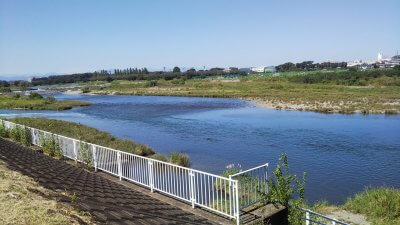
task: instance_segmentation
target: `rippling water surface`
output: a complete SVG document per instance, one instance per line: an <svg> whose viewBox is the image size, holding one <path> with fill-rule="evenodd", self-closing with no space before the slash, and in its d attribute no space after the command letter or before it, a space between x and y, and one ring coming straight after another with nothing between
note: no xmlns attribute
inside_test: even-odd
<svg viewBox="0 0 400 225"><path fill-rule="evenodd" d="M78 122L107 131L118 137L127 138L149 145L161 153L167 153L171 151L182 151L189 154L194 168L214 173L221 173L229 163L241 164L243 169L269 162L271 173L281 152L287 151L292 172L300 173L306 170L308 177L306 191L308 202L323 199L337 203L343 202L348 196L362 190L366 186L379 186L383 185L400 187L400 116L319 114L310 112L280 111L255 107L247 102L235 99L172 97L61 95L54 96L61 99L79 99L93 102L92 106L58 112L52 111L34 111L0 110L0 116L30 116L52 118Z"/></svg>

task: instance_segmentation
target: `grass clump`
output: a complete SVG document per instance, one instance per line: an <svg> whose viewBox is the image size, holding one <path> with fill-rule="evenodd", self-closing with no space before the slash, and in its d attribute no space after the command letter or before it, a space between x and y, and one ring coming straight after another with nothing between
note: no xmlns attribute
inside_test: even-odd
<svg viewBox="0 0 400 225"><path fill-rule="evenodd" d="M169 156L169 161L170 163L186 167L190 167L190 161L188 155L183 153L177 152L171 152Z"/></svg>
<svg viewBox="0 0 400 225"><path fill-rule="evenodd" d="M13 140L17 142L21 143L26 146L30 146L31 144L31 133L29 129L23 127L17 126L11 129L8 129L3 126L2 131L6 137L8 136Z"/></svg>
<svg viewBox="0 0 400 225"><path fill-rule="evenodd" d="M348 199L344 206L344 208L354 212L362 214L366 216L368 220L378 225L400 224L400 189L384 187L379 188L368 188L364 191L355 195L355 196Z"/></svg>
<svg viewBox="0 0 400 225"><path fill-rule="evenodd" d="M50 137L52 138L43 139L41 144L43 153L51 157L54 157L58 159L62 159L63 157L63 153L60 144L56 139L55 137Z"/></svg>

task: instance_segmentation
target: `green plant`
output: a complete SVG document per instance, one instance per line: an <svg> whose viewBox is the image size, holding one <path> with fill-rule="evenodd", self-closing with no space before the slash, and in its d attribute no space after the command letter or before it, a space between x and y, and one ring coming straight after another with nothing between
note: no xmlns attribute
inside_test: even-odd
<svg viewBox="0 0 400 225"><path fill-rule="evenodd" d="M30 146L32 142L32 135L30 129L23 127L25 128L21 128L19 129L20 135L20 141L23 145L28 146Z"/></svg>
<svg viewBox="0 0 400 225"><path fill-rule="evenodd" d="M93 167L93 159L92 150L91 152L89 144L85 143L84 144L81 140L79 155L79 158L83 163L86 167L88 169L92 169Z"/></svg>
<svg viewBox="0 0 400 225"><path fill-rule="evenodd" d="M0 124L0 136L6 138L10 137L9 136L9 131L4 124L3 120Z"/></svg>
<svg viewBox="0 0 400 225"><path fill-rule="evenodd" d="M263 195L263 202L267 204L270 203L275 204L279 204L289 208L289 224L302 224L302 211L298 210L298 207L301 207L304 203L304 198L306 177L306 173L303 173L302 180L295 175L290 174L288 161L288 157L286 153L281 153L277 166L273 173L273 177L269 178L268 183L269 191Z"/></svg>
<svg viewBox="0 0 400 225"><path fill-rule="evenodd" d="M42 141L42 147L43 153L51 157L56 157L54 158L60 159L63 157L63 153L60 145L54 136L51 136L53 137L47 139L43 138Z"/></svg>
<svg viewBox="0 0 400 225"><path fill-rule="evenodd" d="M356 213L360 213L366 215L369 220L375 224L400 224L400 190L398 189L386 187L381 187L379 188L368 188L352 197L348 199L344 206L344 208Z"/></svg>
<svg viewBox="0 0 400 225"><path fill-rule="evenodd" d="M190 167L190 161L188 155L184 154L185 153L175 152L171 152L169 156L169 161L170 163L186 167Z"/></svg>
<svg viewBox="0 0 400 225"><path fill-rule="evenodd" d="M147 81L145 84L145 87L154 87L158 85L158 84L157 80L149 80L151 81Z"/></svg>
<svg viewBox="0 0 400 225"><path fill-rule="evenodd" d="M21 138L21 134L20 129L18 126L15 127L10 130L10 135L11 139L17 142L20 142Z"/></svg>

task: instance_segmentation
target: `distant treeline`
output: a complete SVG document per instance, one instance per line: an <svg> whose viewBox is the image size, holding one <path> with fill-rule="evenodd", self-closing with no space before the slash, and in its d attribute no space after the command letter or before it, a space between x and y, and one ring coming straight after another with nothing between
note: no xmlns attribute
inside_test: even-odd
<svg viewBox="0 0 400 225"><path fill-rule="evenodd" d="M175 66L173 72L168 72L160 71L150 72L145 68L141 69L133 68L129 68L121 70L118 69L111 73L105 70L99 72L87 73L82 73L66 75L61 75L38 78L33 78L31 82L33 86L40 85L62 84L65 83L85 82L92 81L106 81L110 82L114 80L154 80L163 79L167 80L178 79L190 79L194 77L203 78L208 76L225 75L225 73L222 68L213 68L209 70L201 70L197 71L194 69L190 69L184 72L180 72L179 68ZM233 70L228 74L246 74L238 70Z"/></svg>
<svg viewBox="0 0 400 225"><path fill-rule="evenodd" d="M280 72L294 71L309 70L329 69L344 68L346 68L348 63L344 62L327 62L317 63L313 63L313 61L306 61L299 63L295 63L289 62L276 66L276 70Z"/></svg>
<svg viewBox="0 0 400 225"><path fill-rule="evenodd" d="M397 79L387 81L383 80L379 81L382 82L381 85L390 86L400 86L400 67L396 66L395 68L391 69L377 69L363 70L359 70L352 68L346 71L324 72L306 73L308 74L287 77L288 80L295 83L313 84L320 83L326 83L342 85L358 85L362 86L364 85L368 85L370 81L376 78L392 77Z"/></svg>

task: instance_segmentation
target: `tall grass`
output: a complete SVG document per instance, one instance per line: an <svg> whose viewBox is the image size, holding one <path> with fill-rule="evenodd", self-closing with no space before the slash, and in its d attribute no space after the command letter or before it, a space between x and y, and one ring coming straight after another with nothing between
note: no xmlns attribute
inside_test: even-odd
<svg viewBox="0 0 400 225"><path fill-rule="evenodd" d="M368 188L364 191L355 195L355 196L348 199L344 206L347 209L357 213L360 213L367 216L368 220L369 220L375 224L388 224L400 224L400 189L391 188L387 187L381 187L379 188Z"/></svg>

